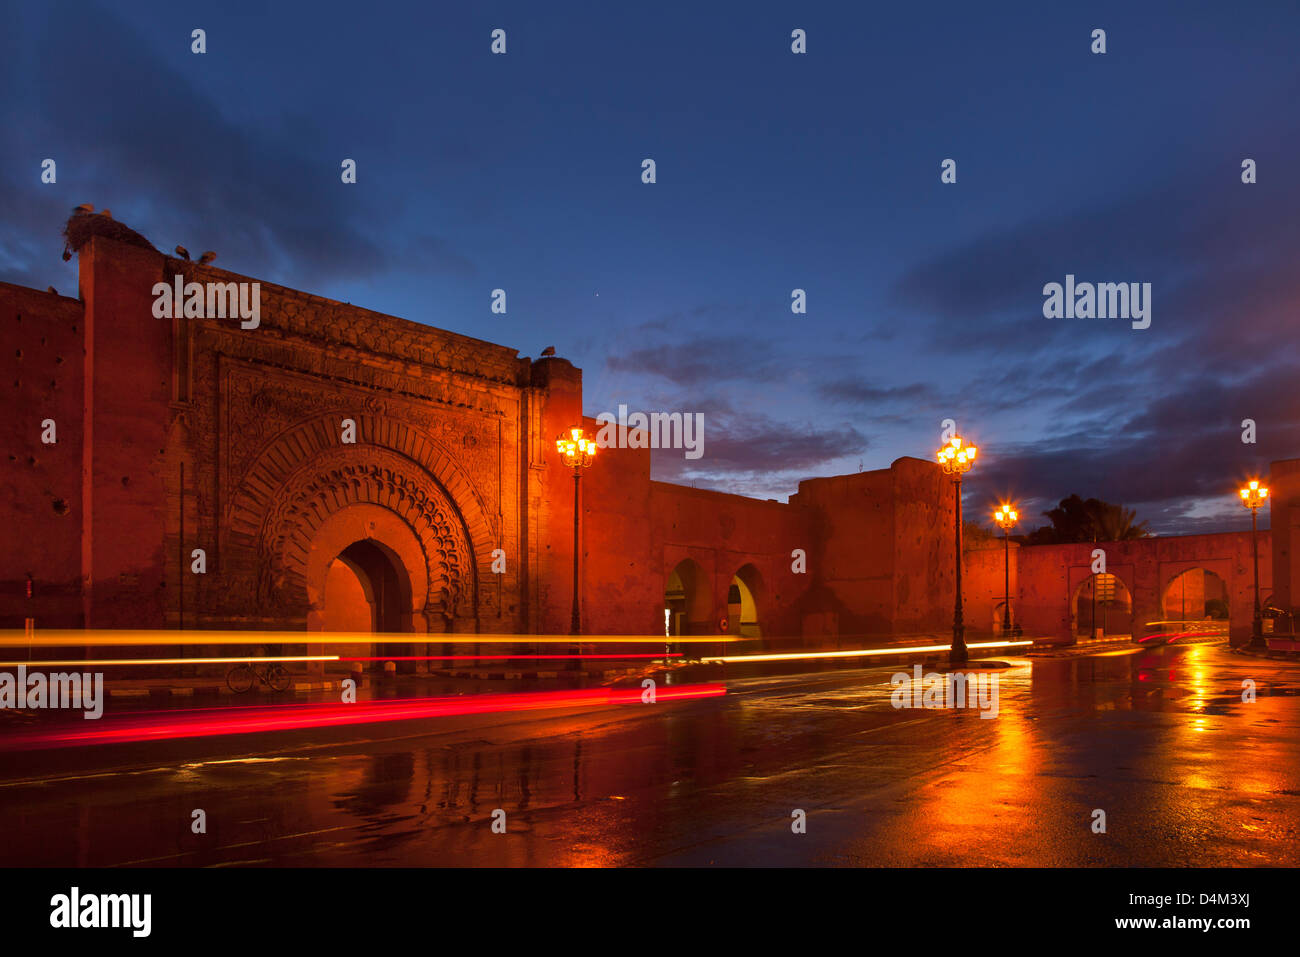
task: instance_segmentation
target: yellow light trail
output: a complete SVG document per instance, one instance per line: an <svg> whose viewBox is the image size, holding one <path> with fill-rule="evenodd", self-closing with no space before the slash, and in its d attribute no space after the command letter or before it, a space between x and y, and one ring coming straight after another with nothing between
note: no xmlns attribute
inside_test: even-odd
<svg viewBox="0 0 1300 957"><path fill-rule="evenodd" d="M277 662L339 661L339 655L326 655L324 656L289 656L226 658L221 657L177 658L92 659L46 660L0 662L0 668L16 668L20 666L33 667L72 667L112 665L166 665Z"/></svg>
<svg viewBox="0 0 1300 957"><path fill-rule="evenodd" d="M317 645L371 643L398 644L505 644L524 645L547 644L653 644L728 643L745 640L730 636L683 636L587 635L548 636L525 634L491 635L446 635L438 633L355 633L212 631L52 630L30 633L19 631L0 632L0 647L121 647L137 645L252 645L275 644Z"/></svg>
<svg viewBox="0 0 1300 957"><path fill-rule="evenodd" d="M904 646L875 649L866 649L846 651L793 653L780 654L723 656L702 658L703 663L730 663L755 661L802 660L807 659L859 657L863 656L905 654L916 652L945 651L950 650L950 645L932 645L930 646ZM1000 648L1033 645L1032 639L1021 641L973 643L967 645L969 649L982 648Z"/></svg>

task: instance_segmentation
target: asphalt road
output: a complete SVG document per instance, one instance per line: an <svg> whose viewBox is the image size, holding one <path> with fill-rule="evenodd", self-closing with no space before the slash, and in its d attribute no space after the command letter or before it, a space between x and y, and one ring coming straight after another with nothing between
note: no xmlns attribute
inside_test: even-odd
<svg viewBox="0 0 1300 957"><path fill-rule="evenodd" d="M977 709L897 709L891 703L890 668L728 679L726 696L691 701L417 719L403 722L20 753L0 751L0 865L376 865L509 866L552 865L1219 866L1300 865L1300 664L1243 658L1220 646L1173 647L1060 658L1012 658L998 671L998 717L985 720ZM1242 702L1242 680L1255 681L1257 700ZM191 831L196 808L206 815L206 834ZM806 833L791 829L796 809L806 814ZM1094 832L1097 810L1105 811L1105 833ZM493 832L497 809L504 812L504 833Z"/></svg>

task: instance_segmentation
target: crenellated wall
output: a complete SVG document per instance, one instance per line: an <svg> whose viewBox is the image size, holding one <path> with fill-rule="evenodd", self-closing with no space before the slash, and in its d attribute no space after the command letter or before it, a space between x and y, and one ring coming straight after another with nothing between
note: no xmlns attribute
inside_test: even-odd
<svg viewBox="0 0 1300 957"><path fill-rule="evenodd" d="M161 254L136 234L102 216L80 219L78 300L0 283L1 384L8 392L0 493L6 516L0 562L0 627L106 627L340 630L340 623L367 620L356 607L331 608L327 583L347 578L335 563L356 542L375 545L355 566L392 568L399 599L385 597L386 620L436 641L437 633L566 634L570 625L574 584L574 475L557 459L555 438L580 422L593 437L601 425L582 414L582 372L562 357L524 358L515 350ZM887 469L803 481L787 504L651 481L649 448L608 448L581 474L579 568L583 633L663 635L667 605L684 635L747 632L752 645L841 646L950 634L954 588L953 484L934 463L904 456ZM1225 581L1234 640L1249 630L1252 604L1250 534L1244 532L1104 543L1108 569L1122 580L1132 600L1128 628L1161 618L1164 590L1185 569L1203 569ZM1092 544L1010 548L1014 617L1028 635L1070 636L1080 628L1071 601L1091 575ZM1273 463L1272 532L1261 532L1261 591L1286 608L1300 596L1300 460ZM239 319L155 317L155 285L258 282L261 322L242 329ZM963 590L965 622L973 639L993 634L1004 590L1002 542L966 543ZM1209 594L1200 577L1181 596L1200 606ZM349 578L349 601L379 601ZM44 419L56 422L57 444L40 442ZM205 574L191 569L195 548L206 554Z"/></svg>

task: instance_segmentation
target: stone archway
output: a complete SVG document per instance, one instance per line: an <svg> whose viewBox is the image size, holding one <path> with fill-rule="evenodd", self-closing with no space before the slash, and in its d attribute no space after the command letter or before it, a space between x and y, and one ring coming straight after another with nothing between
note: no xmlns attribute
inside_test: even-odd
<svg viewBox="0 0 1300 957"><path fill-rule="evenodd" d="M1008 607L1007 601L997 601L994 606L991 633L997 638L1013 635L1018 624L1014 602ZM1004 629L1004 616L1010 620L1010 629Z"/></svg>
<svg viewBox="0 0 1300 957"><path fill-rule="evenodd" d="M765 609L765 590L761 575L752 563L746 563L735 573L728 589L728 631L732 636L744 638L758 638L762 636L763 616Z"/></svg>
<svg viewBox="0 0 1300 957"><path fill-rule="evenodd" d="M1161 612L1164 619L1172 621L1228 620L1230 609L1229 601L1230 593L1227 583L1219 574L1205 567L1198 566L1182 571L1168 580L1161 592Z"/></svg>
<svg viewBox="0 0 1300 957"><path fill-rule="evenodd" d="M263 468L252 470L230 506L230 544L245 556L245 588L252 589L251 602L265 618L305 621L310 630L323 606L328 565L353 543L371 538L393 552L409 579L411 630L420 632L477 631L478 617L479 548L458 503L431 474L407 457L387 448L334 446L307 457L301 446L295 446L299 463L291 472L282 454L269 453ZM480 518L480 533L487 534Z"/></svg>
<svg viewBox="0 0 1300 957"><path fill-rule="evenodd" d="M351 504L330 515L316 530L309 549L305 577L308 601L307 628L308 632L351 633L357 640L322 648L322 653L339 655L342 659L379 659L420 653L417 646L370 640L367 636L428 631L428 622L424 612L428 597L428 558L414 530L396 512L381 506L363 502ZM382 667L382 660L355 662L361 669Z"/></svg>
<svg viewBox="0 0 1300 957"><path fill-rule="evenodd" d="M382 637L396 633L411 632L416 622L423 623L420 616L412 614L412 587L406 566L394 551L372 537L354 542L337 555L327 566L321 598L308 615L308 630L329 633L334 637L349 637L357 640L324 648L322 653L338 655L349 671L380 669L385 657L412 655L412 645L364 640L366 635Z"/></svg>
<svg viewBox="0 0 1300 957"><path fill-rule="evenodd" d="M666 615L666 631L669 636L702 635L715 633L711 616L712 601L705 573L698 563L688 558L677 563L669 573L665 588L664 604Z"/></svg>
<svg viewBox="0 0 1300 957"><path fill-rule="evenodd" d="M424 632L428 630L424 612L430 596L429 560L425 547L413 528L395 511L367 502L351 503L328 516L315 530L310 542L304 576L309 609L308 630L325 630L329 579L335 562L341 560L352 568L374 613L371 630L379 632ZM398 594L374 594L375 587L391 577Z"/></svg>
<svg viewBox="0 0 1300 957"><path fill-rule="evenodd" d="M1071 634L1077 637L1097 634L1133 634L1134 605L1131 591L1122 577L1113 573L1090 574L1077 584L1070 599Z"/></svg>

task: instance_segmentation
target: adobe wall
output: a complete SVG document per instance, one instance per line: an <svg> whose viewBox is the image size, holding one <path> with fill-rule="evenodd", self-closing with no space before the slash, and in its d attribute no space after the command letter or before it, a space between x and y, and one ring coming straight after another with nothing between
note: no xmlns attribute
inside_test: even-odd
<svg viewBox="0 0 1300 957"><path fill-rule="evenodd" d="M894 570L895 566L894 482L888 469L801 481L792 501L810 512L808 558L812 587L802 609L804 635L829 641L852 636L888 634L893 631Z"/></svg>
<svg viewBox="0 0 1300 957"><path fill-rule="evenodd" d="M905 456L895 461L889 471L892 480L894 560L892 603L893 613L892 630L895 635L950 634L955 590L955 567L954 484L936 463Z"/></svg>
<svg viewBox="0 0 1300 957"><path fill-rule="evenodd" d="M556 590L557 570L571 562L572 498L553 493L571 480L552 466L555 434L580 418L581 373L561 358L532 362L505 348L260 281L261 313L258 328L241 329L238 319L156 318L155 284L258 281L99 234L79 249L81 303L6 285L0 288L6 338L16 343L5 358L18 408L51 411L58 422L59 445L39 450L39 422L7 421L9 455L6 495L16 508L24 547L5 549L5 595L21 588L24 601L2 608L15 628L30 611L24 591L28 571L41 580L36 594L64 590L58 608L35 608L40 627L83 623L90 627L307 628L319 614L325 567L315 552L341 535L367 536L426 561L411 577L429 590L414 599L415 631L567 631L569 574ZM67 534L41 514L56 497L66 506ZM499 547L507 556L505 575L492 575L492 552ZM194 548L206 552L206 574L190 572ZM355 443L344 443L344 419L355 425ZM369 525L327 524L340 515Z"/></svg>
<svg viewBox="0 0 1300 957"><path fill-rule="evenodd" d="M1174 578L1190 569L1203 568L1221 577L1227 585L1231 636L1235 644L1248 638L1253 615L1253 572L1250 531L1190 536L1163 536L1126 542L1092 543L1025 547L1019 550L1016 607L1026 634L1072 637L1071 602L1080 586L1090 578L1093 547L1105 549L1106 571L1119 577L1132 597L1132 628L1139 634L1146 623L1163 620L1162 597ZM1270 533L1260 531L1260 565L1261 597L1272 592Z"/></svg>
<svg viewBox="0 0 1300 957"><path fill-rule="evenodd" d="M0 509L3 513L5 547L0 550L0 629L21 629L27 616L51 627L73 628L81 625L80 587L82 492L81 475L85 320L80 300L0 282L0 388L4 389L6 414L0 418L0 447L5 452L0 464ZM54 419L56 443L48 445L41 441L43 420ZM31 599L27 597L27 576L33 578Z"/></svg>
<svg viewBox="0 0 1300 957"><path fill-rule="evenodd" d="M1267 483L1270 489L1269 516L1271 547L1268 551L1274 573L1272 581L1273 604L1285 610L1300 610L1300 459L1292 459L1272 463Z"/></svg>
<svg viewBox="0 0 1300 957"><path fill-rule="evenodd" d="M373 538L411 566L406 613L418 633L568 633L573 589L573 474L558 461L554 439L579 422L594 436L600 424L582 415L582 372L560 357L529 360L511 349L180 259L100 234L79 249L79 300L0 283L1 382L22 414L5 417L4 501L8 547L0 551L0 613L4 627L19 628L29 615L42 627L175 627L307 629L320 627L328 560L351 539ZM589 634L660 634L667 577L687 559L699 578L686 627L695 634L719 634L733 575L747 567L764 637L815 645L949 633L954 588L953 482L932 462L904 457L883 470L804 481L786 504L650 481L649 449L603 449L582 478L580 565L583 631ZM1249 631L1252 603L1249 531L1104 544L1109 566L1133 595L1133 628L1162 617L1162 590L1183 570L1204 567L1227 581L1234 641ZM1013 548L1013 608L1027 635L1071 635L1071 597L1090 574L1092 544ZM1261 593L1285 608L1300 604L1300 459L1272 464L1271 533L1261 532ZM261 317L257 329L241 329L238 320L154 318L154 285L182 282L261 282ZM988 635L1003 588L1001 545L965 549L965 621L972 636ZM56 420L57 445L39 442L44 418ZM207 574L189 572L194 548L206 551ZM343 420L355 424L356 444L343 443ZM791 568L796 548L806 554L806 574ZM492 572L496 549L505 552L505 574Z"/></svg>
<svg viewBox="0 0 1300 957"><path fill-rule="evenodd" d="M163 277L163 258L158 252L96 236L79 253L80 294L85 306L86 333L83 432L83 501L81 535L85 623L94 628L163 627L167 609L176 605L176 584L167 582L165 540L169 501L165 465L173 417L171 380L172 344L170 325L152 317L153 285Z"/></svg>
<svg viewBox="0 0 1300 957"><path fill-rule="evenodd" d="M905 456L895 461L889 469L803 481L791 500L810 510L810 568L814 584L803 607L803 634L839 644L854 638L880 638L935 634L950 629L955 584L952 480L935 464Z"/></svg>
<svg viewBox="0 0 1300 957"><path fill-rule="evenodd" d="M792 550L809 547L808 514L801 505L759 500L736 495L650 481L649 514L652 550L657 553L657 570L651 575L659 617L654 633L663 632L662 610L665 583L677 564L689 559L702 570L705 595L696 605L690 621L690 634L721 634L720 621L727 616L727 595L733 578L748 564L758 573L750 582L758 608L759 622L765 640L800 635L799 608L812 576L792 570Z"/></svg>
<svg viewBox="0 0 1300 957"><path fill-rule="evenodd" d="M969 543L964 551L963 582L963 614L968 640L987 640L1001 635L1002 609L1007 574L1009 570L1012 624L1021 623L1022 629L1026 626L1020 617L1017 599L1020 588L1020 566L1021 546L1013 541L1007 547L1001 538L985 542ZM1009 550L1009 569L1005 567Z"/></svg>
<svg viewBox="0 0 1300 957"><path fill-rule="evenodd" d="M531 386L531 367L515 351L268 283L261 283L261 320L255 330L217 319L153 320L174 329L180 351L189 350L192 378L173 382L180 408L166 476L177 499L180 460L186 460L187 540L212 548L209 574L198 578L191 608L204 627L307 627L322 598L306 575L322 524L336 510L378 503L390 514L384 522L357 528L397 552L408 532L418 540L426 566L418 576L427 593L414 599L416 632L514 632L526 629L524 586L537 562L525 533L527 483L546 481L527 469L529 404L541 401ZM180 272L187 282L249 282L246 276L167 258L163 281ZM499 548L506 554L506 573L492 573L492 552ZM543 407L536 428L565 410ZM345 441L348 422L355 427L355 443Z"/></svg>
<svg viewBox="0 0 1300 957"><path fill-rule="evenodd" d="M650 468L650 448L600 448L592 465L583 470L582 528L583 538L583 631L592 634L662 635L664 629L662 613L666 574L662 569L661 549L655 538L655 525L650 519L654 505ZM556 466L557 494L572 499L571 472ZM571 568L557 569L556 580L562 593L571 580ZM595 436L600 426L593 418L582 419L588 436ZM554 532L565 539L572 537L571 528Z"/></svg>
<svg viewBox="0 0 1300 957"><path fill-rule="evenodd" d="M565 359L545 358L533 362L525 398L529 413L520 428L521 443L526 446L522 458L526 472L527 499L522 504L525 519L524 536L518 546L529 559L528 620L519 631L557 635L570 633L573 574L573 473L559 462L555 444L557 438L582 422L582 374ZM604 463L600 460L585 470L584 480L591 479ZM584 587L583 599L590 604L592 593ZM585 573L587 562L583 562L579 575ZM589 631L591 626L584 621L582 630Z"/></svg>

